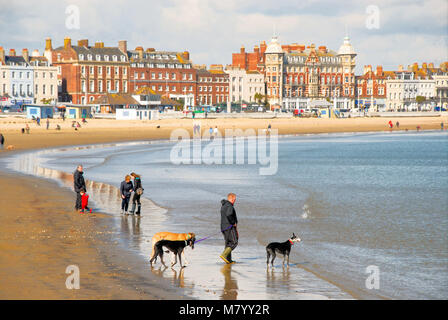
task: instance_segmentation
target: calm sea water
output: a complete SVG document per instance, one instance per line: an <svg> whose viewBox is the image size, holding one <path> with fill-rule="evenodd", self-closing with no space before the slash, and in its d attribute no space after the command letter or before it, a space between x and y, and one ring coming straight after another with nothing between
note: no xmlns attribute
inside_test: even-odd
<svg viewBox="0 0 448 320"><path fill-rule="evenodd" d="M385 133L311 135L278 138L278 173L270 176L259 175L259 165L207 165L175 165L169 160L173 144L167 142L118 144L98 147L60 149L56 152L46 152L15 165L20 171L31 164L72 173L77 163L84 164L86 178L118 187L125 175L133 171L141 174L146 197L155 202L144 206L142 219L119 217L119 200L112 196L95 205L114 215L122 244L148 257L150 250L150 238L157 231L195 232L199 238L212 235L210 239L197 244L195 251L188 253L192 265L182 271L153 270L177 285L189 288L193 296L223 298L290 298L313 298L341 298L448 299L448 134L440 132L395 132ZM219 232L220 202L229 191L237 194L236 208L239 220L240 243L234 254L237 264L232 267L232 273L221 269L222 265L217 257L223 248L223 240ZM278 259L276 271L266 271L265 245L273 241L285 241L294 232L304 240L291 250L292 269L282 270ZM367 266L377 266L379 271L379 289L366 289ZM199 263L209 269L195 268Z"/></svg>

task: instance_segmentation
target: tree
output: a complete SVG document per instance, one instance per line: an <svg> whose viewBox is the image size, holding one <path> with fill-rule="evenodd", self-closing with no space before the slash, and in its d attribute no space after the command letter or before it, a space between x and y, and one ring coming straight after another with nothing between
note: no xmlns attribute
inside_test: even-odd
<svg viewBox="0 0 448 320"><path fill-rule="evenodd" d="M416 101L418 105L418 111L421 111L421 106L420 108L421 103L425 102L426 101L426 97L422 96L416 96Z"/></svg>

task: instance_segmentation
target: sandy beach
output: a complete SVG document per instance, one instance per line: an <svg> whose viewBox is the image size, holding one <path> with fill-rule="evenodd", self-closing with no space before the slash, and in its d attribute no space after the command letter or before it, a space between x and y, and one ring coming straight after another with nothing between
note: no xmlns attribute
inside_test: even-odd
<svg viewBox="0 0 448 320"><path fill-rule="evenodd" d="M47 180L6 172L4 168L0 168L0 200L2 204L0 215L0 299L184 299L182 289L172 287L169 282L156 276L140 277L146 267L141 259L119 248L109 237L110 227L107 216L100 213L90 217L77 214L73 211L74 195L69 190L60 188ZM9 117L0 119L0 131L5 137L5 150L0 151L0 156L27 150L49 148L58 146L81 145L111 142L157 139L168 139L173 129L182 128L193 131L193 119L148 121L89 120L87 124L75 131L70 121L50 120L50 130L46 129L44 120L39 128L33 121L19 118ZM417 126L422 130L438 130L442 121L447 128L448 116L438 117L330 119L200 119L202 130L216 126L220 129L266 129L269 124L281 134L309 134L316 133L389 131L387 121L400 122L399 130L416 130ZM85 290L68 290L64 284L68 275L64 272L69 265L78 265L81 273L81 287ZM30 127L30 134L23 134L19 131L27 122ZM55 129L57 123L62 127L60 131ZM12 146L10 150L6 150L7 146Z"/></svg>

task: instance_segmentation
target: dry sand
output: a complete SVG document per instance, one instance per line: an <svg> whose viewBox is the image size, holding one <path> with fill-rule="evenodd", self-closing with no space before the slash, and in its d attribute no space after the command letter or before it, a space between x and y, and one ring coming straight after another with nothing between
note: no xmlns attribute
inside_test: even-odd
<svg viewBox="0 0 448 320"><path fill-rule="evenodd" d="M183 297L182 291L174 288L167 282L144 271L143 260L121 249L111 241L108 233L111 229L106 215L97 214L94 218L75 213L73 209L74 195L68 190L57 188L47 180L5 172L5 168L0 168L0 224L0 299L179 299ZM192 132L193 120L189 119L176 120L138 121L91 120L76 132L69 121L51 120L50 130L46 130L44 120L39 128L33 121L10 117L0 119L0 132L6 137L5 148L11 144L15 150L38 149L58 146L92 144L106 142L126 141L169 138L172 129L185 128ZM282 134L341 132L389 131L386 118L363 118L357 119L211 119L200 120L203 131L216 126L220 129L266 129L269 123ZM422 130L439 129L442 121L447 125L448 118L444 117L399 118L400 130L415 130L418 125ZM65 272L67 265L79 265L81 276L81 290L68 290L64 284L68 276ZM30 134L23 134L19 131L28 123L30 127ZM16 151L2 150L0 155L6 155ZM63 128L59 131L55 130L56 123Z"/></svg>

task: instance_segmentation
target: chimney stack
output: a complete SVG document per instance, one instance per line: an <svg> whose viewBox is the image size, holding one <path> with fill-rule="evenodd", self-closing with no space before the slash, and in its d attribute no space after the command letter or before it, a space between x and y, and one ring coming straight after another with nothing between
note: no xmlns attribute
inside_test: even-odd
<svg viewBox="0 0 448 320"><path fill-rule="evenodd" d="M28 49L24 48L22 51L22 55L25 61L28 62L29 62L29 54Z"/></svg>
<svg viewBox="0 0 448 320"><path fill-rule="evenodd" d="M135 50L138 52L139 58L139 59L143 59L143 54L144 52L143 47L139 46L138 48L137 46Z"/></svg>
<svg viewBox="0 0 448 320"><path fill-rule="evenodd" d="M70 48L71 48L71 38L69 37L65 37L64 40L64 47L65 49Z"/></svg>
<svg viewBox="0 0 448 320"><path fill-rule="evenodd" d="M10 49L9 54L9 56L15 56L16 54L16 53L15 49Z"/></svg>
<svg viewBox="0 0 448 320"><path fill-rule="evenodd" d="M383 74L383 70L382 66L377 66L376 75L377 76L382 76Z"/></svg>
<svg viewBox="0 0 448 320"><path fill-rule="evenodd" d="M327 51L326 46L319 46L318 49L320 53L326 53Z"/></svg>
<svg viewBox="0 0 448 320"><path fill-rule="evenodd" d="M82 40L78 40L78 46L82 47L86 47L87 49L88 45L88 39L80 39Z"/></svg>
<svg viewBox="0 0 448 320"><path fill-rule="evenodd" d="M52 42L51 38L47 37L49 38L46 38L46 41L45 50L52 50Z"/></svg>
<svg viewBox="0 0 448 320"><path fill-rule="evenodd" d="M404 71L403 65L400 64L398 67L398 71L400 72Z"/></svg>
<svg viewBox="0 0 448 320"><path fill-rule="evenodd" d="M104 42L97 41L96 43L95 41L95 48L104 48Z"/></svg>
<svg viewBox="0 0 448 320"><path fill-rule="evenodd" d="M183 53L183 57L187 60L191 60L189 59L190 55L189 57L189 52L188 51L184 51Z"/></svg>
<svg viewBox="0 0 448 320"><path fill-rule="evenodd" d="M127 55L127 40L120 40L118 43L119 50L123 53Z"/></svg>
<svg viewBox="0 0 448 320"><path fill-rule="evenodd" d="M245 53L245 47L243 46L241 46L240 51L240 53Z"/></svg>
<svg viewBox="0 0 448 320"><path fill-rule="evenodd" d="M5 59L5 52L4 48L0 46L0 61L4 61Z"/></svg>

